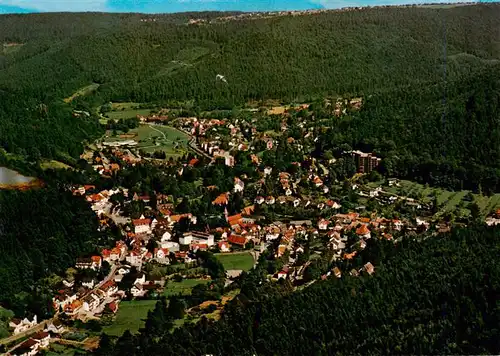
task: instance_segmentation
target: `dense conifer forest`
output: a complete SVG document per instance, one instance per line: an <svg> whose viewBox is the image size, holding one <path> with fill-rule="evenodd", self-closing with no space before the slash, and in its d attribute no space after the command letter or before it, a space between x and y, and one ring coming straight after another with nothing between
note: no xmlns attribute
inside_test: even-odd
<svg viewBox="0 0 500 356"><path fill-rule="evenodd" d="M99 242L98 223L97 218L83 198L74 198L70 192L60 190L54 186L25 192L13 191L2 191L0 195L0 234L2 243L0 249L0 277L2 284L0 295L0 302L3 307L13 310L17 316L22 316L27 312L37 314L39 318L44 318L53 313L51 300L53 295L51 279L54 273L62 273L69 267L74 265L76 257L93 252Z"/></svg>

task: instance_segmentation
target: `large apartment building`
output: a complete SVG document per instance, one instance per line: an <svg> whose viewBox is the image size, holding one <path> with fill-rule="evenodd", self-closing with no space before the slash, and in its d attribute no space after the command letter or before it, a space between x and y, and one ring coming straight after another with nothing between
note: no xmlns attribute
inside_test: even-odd
<svg viewBox="0 0 500 356"><path fill-rule="evenodd" d="M370 153L366 153L359 151L352 151L350 152L354 159L356 164L358 173L369 173L373 170L377 168L380 163L381 159L375 156Z"/></svg>

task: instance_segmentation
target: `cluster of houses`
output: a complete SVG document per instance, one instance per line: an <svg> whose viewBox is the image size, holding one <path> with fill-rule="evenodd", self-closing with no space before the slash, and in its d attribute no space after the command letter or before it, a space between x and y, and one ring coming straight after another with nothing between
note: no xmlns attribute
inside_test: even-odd
<svg viewBox="0 0 500 356"><path fill-rule="evenodd" d="M10 353L10 355L17 356L32 356L37 354L48 348L51 342L55 340L58 336L67 331L67 328L58 320L54 320L45 325L44 331L40 331L32 335L26 340L21 343L17 346ZM37 326L36 321L36 316L33 321ZM17 332L19 333L27 330L19 331ZM17 320L13 320L12 324L14 322ZM29 326L33 327L34 325ZM13 333L16 334L16 331Z"/></svg>

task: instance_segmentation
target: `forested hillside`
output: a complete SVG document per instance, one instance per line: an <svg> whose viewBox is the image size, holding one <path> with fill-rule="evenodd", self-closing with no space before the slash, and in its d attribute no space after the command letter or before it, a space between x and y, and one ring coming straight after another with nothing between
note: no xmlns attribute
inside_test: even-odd
<svg viewBox="0 0 500 356"><path fill-rule="evenodd" d="M162 328L133 337L127 332L114 346L106 342L98 352L104 355L303 355L436 354L498 354L500 347L498 337L500 321L499 299L500 293L500 271L496 258L500 252L498 242L500 235L500 229L478 227L465 230L457 230L450 234L429 238L422 242L405 240L396 246L389 242L370 242L379 244L375 275L358 277L346 276L318 282L302 291L290 294L285 292L286 286L270 288L267 282L260 284L260 268L250 273L242 287L242 294L228 307L222 321L215 322L205 319L195 326L183 327L171 333Z"/></svg>
<svg viewBox="0 0 500 356"><path fill-rule="evenodd" d="M21 316L27 311L38 314L41 319L51 312L51 300L53 293L49 277L54 273L62 273L69 267L74 265L76 258L94 251L99 240L98 225L97 218L84 200L73 197L70 192L62 192L53 186L27 192L9 191L0 191L0 278L2 285L0 292L0 304Z"/></svg>
<svg viewBox="0 0 500 356"><path fill-rule="evenodd" d="M500 27L500 5L493 4L443 9L411 7L377 8L346 12L330 12L305 16L282 16L273 18L232 21L215 24L186 25L189 18L212 18L217 13L160 15L118 14L53 14L0 16L0 42L18 44L0 56L0 88L3 96L14 95L17 108L12 107L9 100L1 102L2 125L8 128L1 131L1 144L9 151L28 149L27 130L43 156L52 156L60 150L75 157L78 148L82 137L92 137L99 133L95 119L73 119L57 104L80 88L93 83L101 84L94 94L75 100L72 105L89 109L110 100L148 102L162 102L172 100L191 101L203 107L231 108L253 99L307 100L328 96L376 95L385 106L373 105L366 112L367 117L376 116L364 124L363 132L368 132L361 140L386 138L398 141L400 131L381 132L380 128L391 127L401 114L421 127L432 128L441 116L441 109L435 105L443 98L444 66L446 60L447 106L451 112L458 90L453 91L454 83L473 80L479 87L477 71L499 73L500 48L498 38ZM47 122L40 125L40 115L25 115L25 109L40 103L48 104ZM408 112L401 109L409 105L421 107L421 111ZM216 81L216 73L227 77L228 84ZM452 137L460 127L451 126L448 131ZM478 131L478 142L485 142L484 133ZM442 142L440 138L432 136L431 144ZM418 144L412 135L411 150Z"/></svg>

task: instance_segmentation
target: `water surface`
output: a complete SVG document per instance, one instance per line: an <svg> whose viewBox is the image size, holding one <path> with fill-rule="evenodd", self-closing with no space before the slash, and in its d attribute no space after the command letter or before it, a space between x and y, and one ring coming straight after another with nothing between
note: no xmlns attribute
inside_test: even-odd
<svg viewBox="0 0 500 356"><path fill-rule="evenodd" d="M28 183L32 182L35 178L31 177L26 177L15 171L7 168L5 167L0 167L0 185L15 185Z"/></svg>

